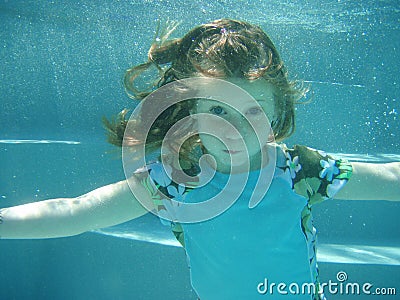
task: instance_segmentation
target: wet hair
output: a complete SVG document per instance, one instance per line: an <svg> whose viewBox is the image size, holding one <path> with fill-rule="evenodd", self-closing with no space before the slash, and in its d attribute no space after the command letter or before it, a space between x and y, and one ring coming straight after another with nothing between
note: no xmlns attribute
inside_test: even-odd
<svg viewBox="0 0 400 300"><path fill-rule="evenodd" d="M260 27L241 21L229 19L221 19L194 28L181 38L169 39L170 34L176 29L177 23L169 23L164 30L157 29L157 35L150 48L147 62L133 67L125 71L124 84L127 93L132 99L142 100L156 89L171 82L181 79L201 76L227 79L232 77L253 80L263 78L275 87L274 105L275 109L275 118L271 124L277 142L290 136L295 131L295 103L304 96L307 90L295 81L290 81L284 64L276 48L271 40ZM140 136L139 131L129 133L125 136L131 136L132 146L143 143L152 150L159 148L164 137L169 128L180 119L189 115L193 102L188 101L178 103L166 109L152 125L150 132L145 141ZM113 144L122 146L123 134L128 122L125 117L126 109L111 121L104 119L104 124L108 131L108 141ZM189 138L182 147L180 154L186 156L196 147L201 145L198 135L194 135ZM139 88L137 83L142 75L152 69L156 70L156 78L144 87Z"/></svg>

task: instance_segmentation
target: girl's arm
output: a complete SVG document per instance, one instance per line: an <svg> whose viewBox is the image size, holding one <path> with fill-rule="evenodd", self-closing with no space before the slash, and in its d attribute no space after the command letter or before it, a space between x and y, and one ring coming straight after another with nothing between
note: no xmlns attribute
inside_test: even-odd
<svg viewBox="0 0 400 300"><path fill-rule="evenodd" d="M0 238L19 239L49 238L70 236L75 235L91 230L115 225L138 217L144 215L147 211L136 199L133 195L126 180L109 185L104 186L76 198L70 198L54 199L37 202L6 208L0 210ZM132 188L135 188L135 193L148 197L145 189L134 176L129 179Z"/></svg>
<svg viewBox="0 0 400 300"><path fill-rule="evenodd" d="M381 164L354 162L352 163L353 169L353 174L348 182L334 197L335 199L358 200L383 200L400 201L400 162L397 162Z"/></svg>

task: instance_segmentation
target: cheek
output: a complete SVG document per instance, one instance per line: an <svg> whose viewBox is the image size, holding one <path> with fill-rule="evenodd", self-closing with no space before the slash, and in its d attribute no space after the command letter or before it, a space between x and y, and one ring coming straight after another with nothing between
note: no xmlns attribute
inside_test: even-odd
<svg viewBox="0 0 400 300"><path fill-rule="evenodd" d="M205 128L209 128L214 126L218 126L224 121L220 119L219 118L205 115L201 115L197 120L197 125L198 123L199 127Z"/></svg>
<svg viewBox="0 0 400 300"><path fill-rule="evenodd" d="M204 116L196 120L197 127L200 133L201 132L214 133L220 128L223 126L224 126L224 121L220 119L214 118L210 118L206 116Z"/></svg>
<svg viewBox="0 0 400 300"><path fill-rule="evenodd" d="M203 145L209 152L213 153L225 145L216 137L212 135L206 134L199 134L200 138L201 141Z"/></svg>
<svg viewBox="0 0 400 300"><path fill-rule="evenodd" d="M272 103L264 104L262 105L263 111L264 109L265 116L263 117L263 121L266 123L271 124L271 123L275 118L275 106L273 102Z"/></svg>
<svg viewBox="0 0 400 300"><path fill-rule="evenodd" d="M271 141L271 137L273 137L273 133L271 129L268 125L260 124L256 124L258 125L253 126L249 132L246 136L246 140L253 145L264 145L269 141Z"/></svg>

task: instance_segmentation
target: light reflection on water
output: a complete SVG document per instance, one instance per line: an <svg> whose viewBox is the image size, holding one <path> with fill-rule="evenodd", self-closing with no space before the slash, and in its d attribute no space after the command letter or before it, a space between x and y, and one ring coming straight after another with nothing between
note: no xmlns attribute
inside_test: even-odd
<svg viewBox="0 0 400 300"><path fill-rule="evenodd" d="M387 153L369 154L362 154L340 153L328 153L331 155L347 159L350 161L354 161L361 162L359 161L370 162L376 162L380 163L389 162L400 161L400 154ZM80 141L62 140L41 140L9 139L1 139L0 144L63 144L76 145L83 144L85 143Z"/></svg>
<svg viewBox="0 0 400 300"><path fill-rule="evenodd" d="M387 265L400 266L400 247L384 246L354 245L340 244L318 244L318 254L317 258L319 262L354 264L368 264ZM171 246L179 247L180 245L176 239L171 234L170 236L166 233L160 233L159 237L156 233L149 234L138 231L126 231L110 228L93 231L94 232L111 236L148 242Z"/></svg>
<svg viewBox="0 0 400 300"><path fill-rule="evenodd" d="M81 142L77 141L71 141L65 140L67 141L61 140L37 140L21 139L17 140L11 139L2 139L4 140L0 140L0 143L5 144L69 144L74 145L81 144Z"/></svg>

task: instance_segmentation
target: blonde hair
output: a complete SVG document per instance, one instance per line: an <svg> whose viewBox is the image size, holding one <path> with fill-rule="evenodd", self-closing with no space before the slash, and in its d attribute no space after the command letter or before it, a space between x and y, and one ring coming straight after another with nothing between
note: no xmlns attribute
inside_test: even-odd
<svg viewBox="0 0 400 300"><path fill-rule="evenodd" d="M289 137L295 130L294 105L308 91L296 82L289 81L286 69L275 46L265 32L259 27L246 22L228 19L221 19L194 28L181 38L169 39L170 34L176 29L177 23L170 23L162 33L158 28L158 36L153 42L148 53L148 62L132 67L125 72L124 85L128 94L131 98L140 100L144 98L156 89L170 82L186 78L200 76L223 78L237 77L252 80L264 78L276 88L275 105L275 112L276 118L273 122L272 127L277 141ZM149 135L145 141L135 137L137 143L144 143L151 148L155 149L160 146L162 140L170 126L183 117L188 116L191 109L191 102L179 103L166 110L153 124ZM112 122L105 120L105 125L109 132L109 142L122 146L123 131L127 123L125 117L126 111L122 111ZM138 78L152 67L156 68L157 75L154 81L144 88L138 88L135 84ZM202 144L196 136L187 141L188 147L182 149L189 152L195 147ZM130 134L138 135L138 132Z"/></svg>

